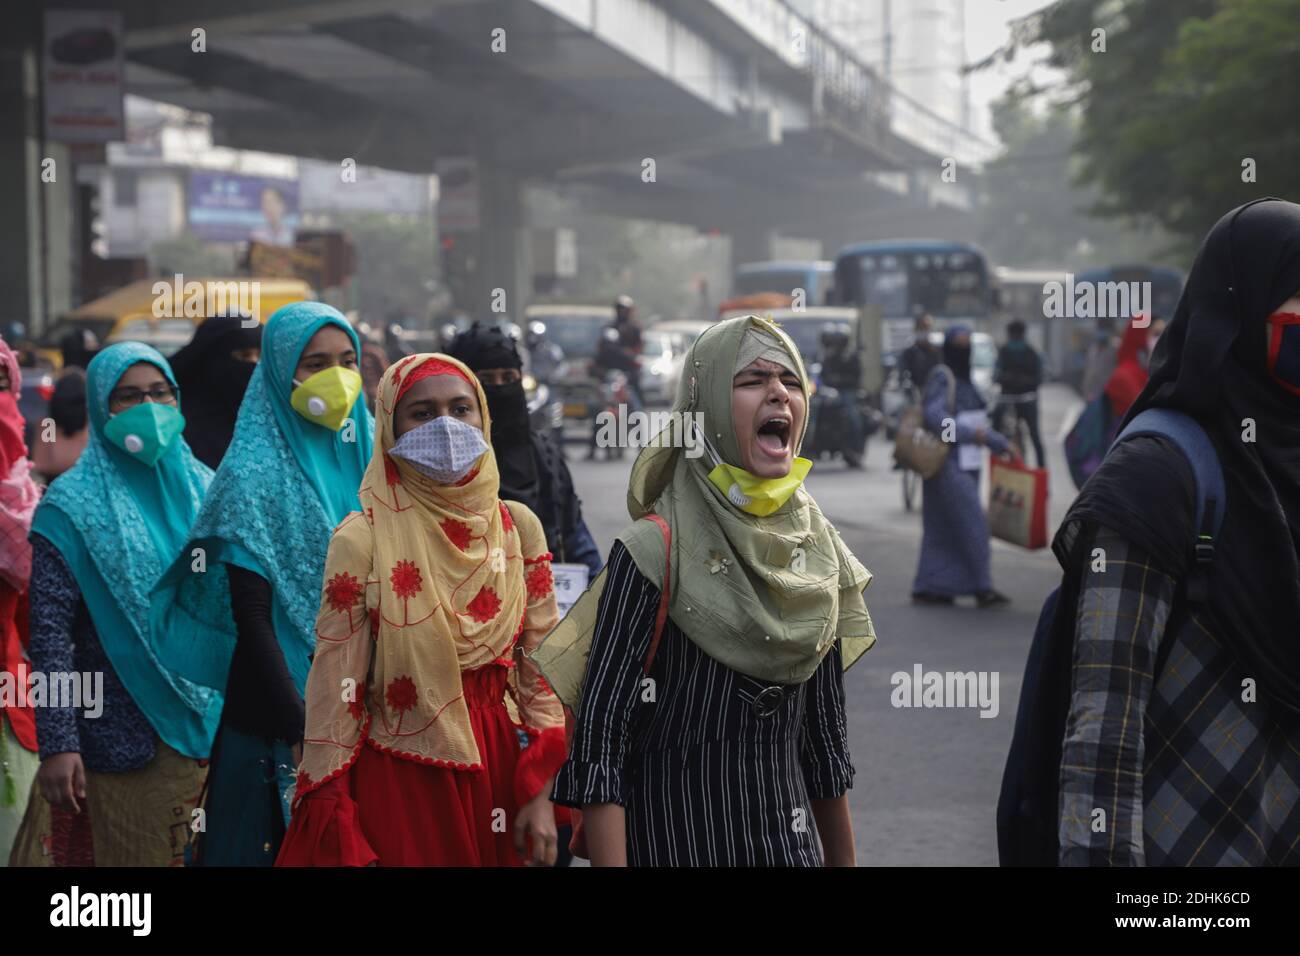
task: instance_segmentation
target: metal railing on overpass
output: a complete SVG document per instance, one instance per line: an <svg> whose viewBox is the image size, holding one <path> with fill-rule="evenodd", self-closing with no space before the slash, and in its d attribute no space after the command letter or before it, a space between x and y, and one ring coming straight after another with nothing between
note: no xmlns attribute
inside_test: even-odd
<svg viewBox="0 0 1300 956"><path fill-rule="evenodd" d="M869 137L884 128L921 149L940 157L952 157L961 165L979 165L995 156L1000 148L895 89L827 31L789 5L788 0L708 0L788 66L810 74L818 94L817 107L827 115Z"/></svg>

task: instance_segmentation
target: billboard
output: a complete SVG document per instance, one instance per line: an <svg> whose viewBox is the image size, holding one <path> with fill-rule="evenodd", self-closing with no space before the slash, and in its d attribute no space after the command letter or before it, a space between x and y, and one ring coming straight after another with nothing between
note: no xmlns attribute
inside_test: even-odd
<svg viewBox="0 0 1300 956"><path fill-rule="evenodd" d="M301 210L305 212L378 212L427 216L431 206L431 185L429 176L393 171L371 166L356 166L354 179L344 180L340 174L340 164L299 158L298 164Z"/></svg>
<svg viewBox="0 0 1300 956"><path fill-rule="evenodd" d="M189 181L187 216L190 230L200 238L211 241L255 241L277 246L291 246L299 219L299 192L298 181L203 170L191 170Z"/></svg>

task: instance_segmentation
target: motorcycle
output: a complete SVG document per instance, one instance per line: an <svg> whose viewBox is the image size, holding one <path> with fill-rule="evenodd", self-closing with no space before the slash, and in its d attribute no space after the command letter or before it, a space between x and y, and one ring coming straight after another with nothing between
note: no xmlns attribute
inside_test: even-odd
<svg viewBox="0 0 1300 956"><path fill-rule="evenodd" d="M818 382L820 367L814 366L814 390L809 403L809 422L802 452L804 456L815 461L824 455L832 458L839 454L849 468L860 469L865 456L867 439L880 427L882 415L860 390L847 396L841 390ZM847 402L852 402L859 422L856 435Z"/></svg>
<svg viewBox="0 0 1300 956"><path fill-rule="evenodd" d="M632 393L630 389L628 376L621 370L609 370L598 384L597 389L598 398L595 406L596 412L592 424L593 430L588 458L593 458L597 445L597 436L602 430L603 423L607 423L615 435L624 434L621 420L634 410ZM616 441L611 445L605 448L607 461L610 457L621 460L624 454L623 446Z"/></svg>

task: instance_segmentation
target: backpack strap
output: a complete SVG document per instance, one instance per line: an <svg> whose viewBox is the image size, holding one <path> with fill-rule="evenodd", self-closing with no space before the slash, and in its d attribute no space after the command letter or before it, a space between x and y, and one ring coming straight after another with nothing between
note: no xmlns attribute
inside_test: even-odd
<svg viewBox="0 0 1300 956"><path fill-rule="evenodd" d="M1112 447L1136 436L1153 436L1166 438L1174 444L1185 458L1193 474L1196 490L1196 539L1193 544L1194 564L1187 578L1187 598L1194 603L1202 603L1208 595L1208 575L1215 556L1215 543L1222 525L1226 504L1226 486L1217 451L1201 425L1186 413L1166 408L1152 408L1140 412L1116 438Z"/></svg>
<svg viewBox="0 0 1300 956"><path fill-rule="evenodd" d="M670 526L662 516L651 512L643 517L655 522L659 527L663 537L665 548L664 578L661 589L661 596L656 616L654 632L643 666L643 676L648 676L660 643L667 620L670 596L671 546L672 535Z"/></svg>

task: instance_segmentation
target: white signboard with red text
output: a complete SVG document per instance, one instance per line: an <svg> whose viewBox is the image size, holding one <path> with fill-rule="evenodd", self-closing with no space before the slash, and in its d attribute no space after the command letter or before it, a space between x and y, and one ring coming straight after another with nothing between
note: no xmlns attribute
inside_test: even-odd
<svg viewBox="0 0 1300 956"><path fill-rule="evenodd" d="M123 31L120 11L49 10L45 12L45 26L43 60L46 139L72 144L99 143L125 140Z"/></svg>

